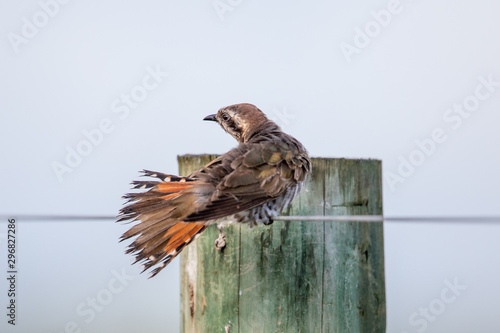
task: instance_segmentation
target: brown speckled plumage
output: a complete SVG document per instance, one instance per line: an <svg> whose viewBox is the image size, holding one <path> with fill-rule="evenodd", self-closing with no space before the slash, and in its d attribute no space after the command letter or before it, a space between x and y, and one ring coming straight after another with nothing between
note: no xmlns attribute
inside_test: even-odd
<svg viewBox="0 0 500 333"><path fill-rule="evenodd" d="M174 257L210 224L216 221L228 221L238 223L248 223L253 226L259 223L270 224L273 218L286 208L301 189L305 179L311 168L311 164L306 150L299 141L285 133L259 109L253 105L244 103L230 106L220 109L217 114L208 116L204 119L216 121L239 142L238 146L187 177L181 177L148 171L144 171L145 175L159 179L155 181L137 181L133 183L135 189L145 189L145 192L131 193L124 196L128 200L128 205L121 209L118 221L140 221L122 235L121 240L137 237L128 247L127 253L134 253L137 261L144 261L144 271L156 265L152 273L152 277L166 266Z"/></svg>

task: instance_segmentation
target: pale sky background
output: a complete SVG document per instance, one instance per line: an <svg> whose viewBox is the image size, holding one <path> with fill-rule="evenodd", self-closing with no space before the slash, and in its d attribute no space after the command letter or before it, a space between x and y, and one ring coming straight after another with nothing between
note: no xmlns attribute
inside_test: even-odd
<svg viewBox="0 0 500 333"><path fill-rule="evenodd" d="M237 143L214 124L203 122L203 117L229 104L249 102L257 105L306 146L313 157L381 158L385 177L400 176L397 182L384 181L384 211L387 216L500 216L499 190L500 96L500 2L492 0L435 2L420 0L343 2L339 1L292 1L276 3L249 1L68 1L65 5L52 0L1 1L0 6L0 157L0 215L32 214L115 215L123 203L121 197L142 168L177 173L176 155L190 153L223 153ZM9 326L4 312L8 300L6 279L0 279L1 332L63 332L73 324L84 332L179 332L179 260L149 281L123 252L125 246L116 240L128 227L108 221L26 221L18 220L18 314L16 327ZM402 223L385 223L387 332L499 332L500 224ZM52 164L65 164L69 148L89 153L58 178ZM0 222L0 270L6 273L6 243L7 217ZM451 303L441 301L449 283L462 286ZM84 131L91 133L100 126L108 132L88 147ZM93 313L88 301L99 296L105 304ZM418 311L431 307L437 314L428 320ZM131 108L121 98L132 93L137 101ZM417 164L411 172L401 166L403 159ZM218 12L213 4L226 7L225 13ZM428 144L437 130L437 144ZM146 76L159 71L156 81ZM464 104L460 115L453 108ZM369 36L359 37L367 28Z"/></svg>

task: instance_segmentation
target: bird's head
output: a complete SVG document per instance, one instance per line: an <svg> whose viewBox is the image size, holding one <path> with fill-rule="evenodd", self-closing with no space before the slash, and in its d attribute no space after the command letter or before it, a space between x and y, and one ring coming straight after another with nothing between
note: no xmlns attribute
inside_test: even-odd
<svg viewBox="0 0 500 333"><path fill-rule="evenodd" d="M246 103L242 103L229 106L222 108L215 114L209 115L203 119L206 120L215 121L220 124L223 129L241 143L248 141L252 136L255 133L267 124L271 124L276 125L266 117L264 113L254 105Z"/></svg>

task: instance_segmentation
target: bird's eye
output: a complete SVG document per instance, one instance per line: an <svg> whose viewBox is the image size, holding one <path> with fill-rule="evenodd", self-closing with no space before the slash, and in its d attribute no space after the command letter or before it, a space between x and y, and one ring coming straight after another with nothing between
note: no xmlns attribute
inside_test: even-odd
<svg viewBox="0 0 500 333"><path fill-rule="evenodd" d="M232 118L227 114L223 114L222 117L223 120L227 122L228 121Z"/></svg>

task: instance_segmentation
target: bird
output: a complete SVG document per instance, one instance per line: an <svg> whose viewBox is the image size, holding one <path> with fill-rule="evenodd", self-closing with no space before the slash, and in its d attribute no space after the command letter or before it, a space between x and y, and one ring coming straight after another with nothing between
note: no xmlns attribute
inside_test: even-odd
<svg viewBox="0 0 500 333"><path fill-rule="evenodd" d="M144 170L143 175L156 180L132 181L132 189L140 191L124 194L125 206L120 210L117 222L136 223L120 237L120 241L136 237L128 246L126 252L135 256L134 263L143 262L143 272L152 268L150 278L156 275L172 261L177 255L210 225L216 223L243 223L253 227L259 224L269 225L288 206L301 190L312 167L308 152L298 140L282 131L279 126L253 104L243 103L220 108L217 113L206 116L203 120L216 122L238 142L237 146L186 177Z"/></svg>

